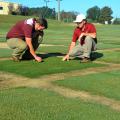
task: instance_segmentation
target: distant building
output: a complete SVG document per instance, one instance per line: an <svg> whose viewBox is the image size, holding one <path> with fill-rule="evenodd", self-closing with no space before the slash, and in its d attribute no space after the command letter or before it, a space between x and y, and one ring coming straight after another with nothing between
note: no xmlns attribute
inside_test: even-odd
<svg viewBox="0 0 120 120"><path fill-rule="evenodd" d="M21 9L22 5L17 3L14 3L3 1L0 0L0 14L9 15L7 14L19 13Z"/></svg>
<svg viewBox="0 0 120 120"><path fill-rule="evenodd" d="M108 23L108 21L105 21L106 26Z"/></svg>

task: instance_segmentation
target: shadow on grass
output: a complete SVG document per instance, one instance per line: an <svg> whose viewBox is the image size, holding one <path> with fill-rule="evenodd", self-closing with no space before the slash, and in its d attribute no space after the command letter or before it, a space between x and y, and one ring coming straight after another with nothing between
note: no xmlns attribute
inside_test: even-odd
<svg viewBox="0 0 120 120"><path fill-rule="evenodd" d="M41 54L37 54L40 58L41 56L43 60L50 57L63 57L65 54L57 52L53 53L47 53ZM34 59L32 55L30 54L25 54L22 56L22 60L30 60Z"/></svg>
<svg viewBox="0 0 120 120"><path fill-rule="evenodd" d="M36 54L39 56L43 58L44 59L51 57L62 57L66 55L66 54L61 53L57 52L53 53L49 53L43 54ZM91 61L94 61L99 58L103 57L103 53L95 52L94 51L91 55ZM80 58L76 57L75 56L74 60L80 60Z"/></svg>
<svg viewBox="0 0 120 120"><path fill-rule="evenodd" d="M56 52L54 53L50 53L40 54L36 54L39 56L43 58L44 59L51 57L62 57L66 55L67 54L59 53L61 52ZM91 55L91 60L93 61L99 58L103 57L103 53L93 52ZM29 57L27 56L28 57L22 60L30 60L34 58L32 56L29 56ZM77 57L75 58L73 59L75 60L79 60L81 59Z"/></svg>
<svg viewBox="0 0 120 120"><path fill-rule="evenodd" d="M103 53L93 52L91 55L91 60L93 61L99 58L103 57Z"/></svg>
<svg viewBox="0 0 120 120"><path fill-rule="evenodd" d="M44 59L51 57L61 57L65 56L65 54L57 52L53 53L49 53L41 54L36 54L39 56L43 58Z"/></svg>

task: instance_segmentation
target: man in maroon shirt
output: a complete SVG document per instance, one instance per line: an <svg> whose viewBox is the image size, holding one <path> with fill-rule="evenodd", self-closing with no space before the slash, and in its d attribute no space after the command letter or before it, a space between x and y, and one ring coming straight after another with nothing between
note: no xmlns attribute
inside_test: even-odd
<svg viewBox="0 0 120 120"><path fill-rule="evenodd" d="M67 55L63 57L63 61L67 60L68 61L70 57L80 57L82 59L81 62L88 62L90 61L90 57L91 51L96 49L97 38L96 37L96 30L94 25L90 23L87 22L86 17L82 14L81 14L77 16L75 21L72 22L74 22L78 25L77 26L74 31L72 41L69 47L69 49ZM76 45L77 40L79 43L79 45Z"/></svg>
<svg viewBox="0 0 120 120"><path fill-rule="evenodd" d="M47 29L47 21L43 18L34 19L36 18L31 18L29 19L20 21L13 26L7 34L6 39L7 39L7 43L10 48L13 49L12 58L15 61L20 61L22 57L30 57L32 56L36 61L41 62L42 60L42 58L38 56L37 56L35 52L39 45L42 41L43 35L43 30L46 29Z"/></svg>

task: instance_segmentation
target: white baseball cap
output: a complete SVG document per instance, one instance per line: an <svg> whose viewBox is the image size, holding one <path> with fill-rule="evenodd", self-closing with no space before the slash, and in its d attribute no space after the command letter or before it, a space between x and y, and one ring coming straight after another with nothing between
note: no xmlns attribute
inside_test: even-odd
<svg viewBox="0 0 120 120"><path fill-rule="evenodd" d="M76 22L74 23L78 22L82 22L82 20L86 19L86 16L84 14L80 14L76 16L76 20L72 22Z"/></svg>

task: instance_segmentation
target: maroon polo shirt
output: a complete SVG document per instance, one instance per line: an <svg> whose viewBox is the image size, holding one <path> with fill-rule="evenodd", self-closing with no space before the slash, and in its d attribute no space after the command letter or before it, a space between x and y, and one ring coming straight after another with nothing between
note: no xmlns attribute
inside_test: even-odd
<svg viewBox="0 0 120 120"><path fill-rule="evenodd" d="M25 40L25 37L30 38L32 38L32 32L34 29L35 19L30 18L32 19L23 20L18 22L11 28L7 34L6 38L8 39L13 38L19 38Z"/></svg>
<svg viewBox="0 0 120 120"><path fill-rule="evenodd" d="M75 28L72 39L72 42L76 42L81 34L82 33L96 33L96 29L94 25L90 23L86 23L85 26L84 30L82 31L83 30L78 27ZM85 38L84 36L83 39ZM83 44L82 42L81 44Z"/></svg>

